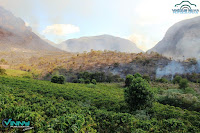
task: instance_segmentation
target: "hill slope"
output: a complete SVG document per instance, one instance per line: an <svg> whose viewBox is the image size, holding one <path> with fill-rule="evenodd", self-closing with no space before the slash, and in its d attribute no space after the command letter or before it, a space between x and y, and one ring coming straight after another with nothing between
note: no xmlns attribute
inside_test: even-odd
<svg viewBox="0 0 200 133"><path fill-rule="evenodd" d="M147 52L149 52L154 51L169 57L172 57L182 59L193 57L199 58L200 56L200 17L195 17L195 18L184 20L173 25L166 33L165 37L154 47Z"/></svg>
<svg viewBox="0 0 200 133"><path fill-rule="evenodd" d="M38 36L34 33L32 31L30 27L25 26L25 22L20 18L15 17L12 13L8 11L1 7L0 8L0 48L1 46L0 51L62 51L50 45L46 42L44 41Z"/></svg>
<svg viewBox="0 0 200 133"><path fill-rule="evenodd" d="M58 45L59 48L70 52L82 52L86 51L88 52L92 50L90 49L97 50L107 50L125 52L137 53L142 52L135 44L128 40L117 37L112 36L108 35L99 35L101 36L83 37L76 39L70 39Z"/></svg>

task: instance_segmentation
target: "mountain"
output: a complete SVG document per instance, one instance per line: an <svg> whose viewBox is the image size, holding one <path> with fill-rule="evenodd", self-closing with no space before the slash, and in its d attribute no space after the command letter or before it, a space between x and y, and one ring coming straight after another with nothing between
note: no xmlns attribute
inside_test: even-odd
<svg viewBox="0 0 200 133"><path fill-rule="evenodd" d="M175 24L171 27L169 28L164 37L157 45L148 51L149 52L153 51L156 52L157 52L168 57L172 57L175 59L184 59L193 57L198 58L200 58L200 17L195 17L195 18L184 20L179 22Z"/></svg>
<svg viewBox="0 0 200 133"><path fill-rule="evenodd" d="M86 51L88 52L92 50L90 49L97 50L108 50L113 51L128 52L135 53L144 52L138 48L137 47L134 43L128 40L117 37L116 37L109 35L101 35L99 36L83 37L76 39L70 39L58 45L57 47L61 49L65 50L69 52L82 52Z"/></svg>
<svg viewBox="0 0 200 133"><path fill-rule="evenodd" d="M62 51L50 45L33 32L31 28L26 26L24 21L20 18L15 17L12 13L6 10L2 7L0 7L0 51Z"/></svg>

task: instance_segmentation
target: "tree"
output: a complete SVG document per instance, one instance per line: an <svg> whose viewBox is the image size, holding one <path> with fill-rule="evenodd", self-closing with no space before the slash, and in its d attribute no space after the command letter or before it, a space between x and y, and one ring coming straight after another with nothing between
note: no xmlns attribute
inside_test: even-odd
<svg viewBox="0 0 200 133"><path fill-rule="evenodd" d="M133 75L129 74L126 76L125 85L125 87L131 86L130 85L134 77Z"/></svg>
<svg viewBox="0 0 200 133"><path fill-rule="evenodd" d="M154 102L154 96L148 83L148 82L140 77L136 78L134 78L131 82L131 83L125 90L124 97L125 95L125 100L129 106L130 110L131 111L139 109L143 109L147 107L151 107L152 105L153 100Z"/></svg>
<svg viewBox="0 0 200 133"><path fill-rule="evenodd" d="M182 89L184 89L188 87L188 80L186 79L181 79L179 84L179 88Z"/></svg>
<svg viewBox="0 0 200 133"><path fill-rule="evenodd" d="M181 76L176 76L173 80L172 82L175 84L177 83L181 83L180 82L182 78Z"/></svg>

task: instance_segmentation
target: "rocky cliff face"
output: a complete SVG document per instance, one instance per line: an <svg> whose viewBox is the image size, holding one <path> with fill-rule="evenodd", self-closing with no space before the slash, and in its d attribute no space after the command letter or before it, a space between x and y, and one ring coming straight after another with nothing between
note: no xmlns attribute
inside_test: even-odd
<svg viewBox="0 0 200 133"><path fill-rule="evenodd" d="M147 52L149 52L153 51L169 57L173 57L175 59L184 59L194 57L199 59L200 57L200 17L195 17L195 18L184 20L175 24L171 27L169 29L166 33L163 39L154 47Z"/></svg>
<svg viewBox="0 0 200 133"><path fill-rule="evenodd" d="M30 27L25 26L25 22L21 19L16 17L10 12L1 7L0 8L0 51L60 51L60 50L50 45L46 42L41 39L34 33L32 31Z"/></svg>
<svg viewBox="0 0 200 133"><path fill-rule="evenodd" d="M64 42L57 46L61 49L71 52L82 52L86 51L88 52L92 50L90 49L96 50L100 50L104 51L105 50L115 51L126 52L137 53L142 52L135 44L128 40L117 37L112 36L108 35L99 35L101 36L83 37L82 37L78 39L70 39Z"/></svg>

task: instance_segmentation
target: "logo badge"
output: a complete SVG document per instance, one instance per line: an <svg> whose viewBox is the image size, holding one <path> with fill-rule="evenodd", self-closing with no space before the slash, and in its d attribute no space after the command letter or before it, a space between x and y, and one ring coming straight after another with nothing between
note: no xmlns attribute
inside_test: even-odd
<svg viewBox="0 0 200 133"><path fill-rule="evenodd" d="M177 4L175 4L175 9L172 9L172 12L175 14L198 14L199 10L200 9L198 9L196 4L193 4L189 1L182 1L181 3Z"/></svg>

